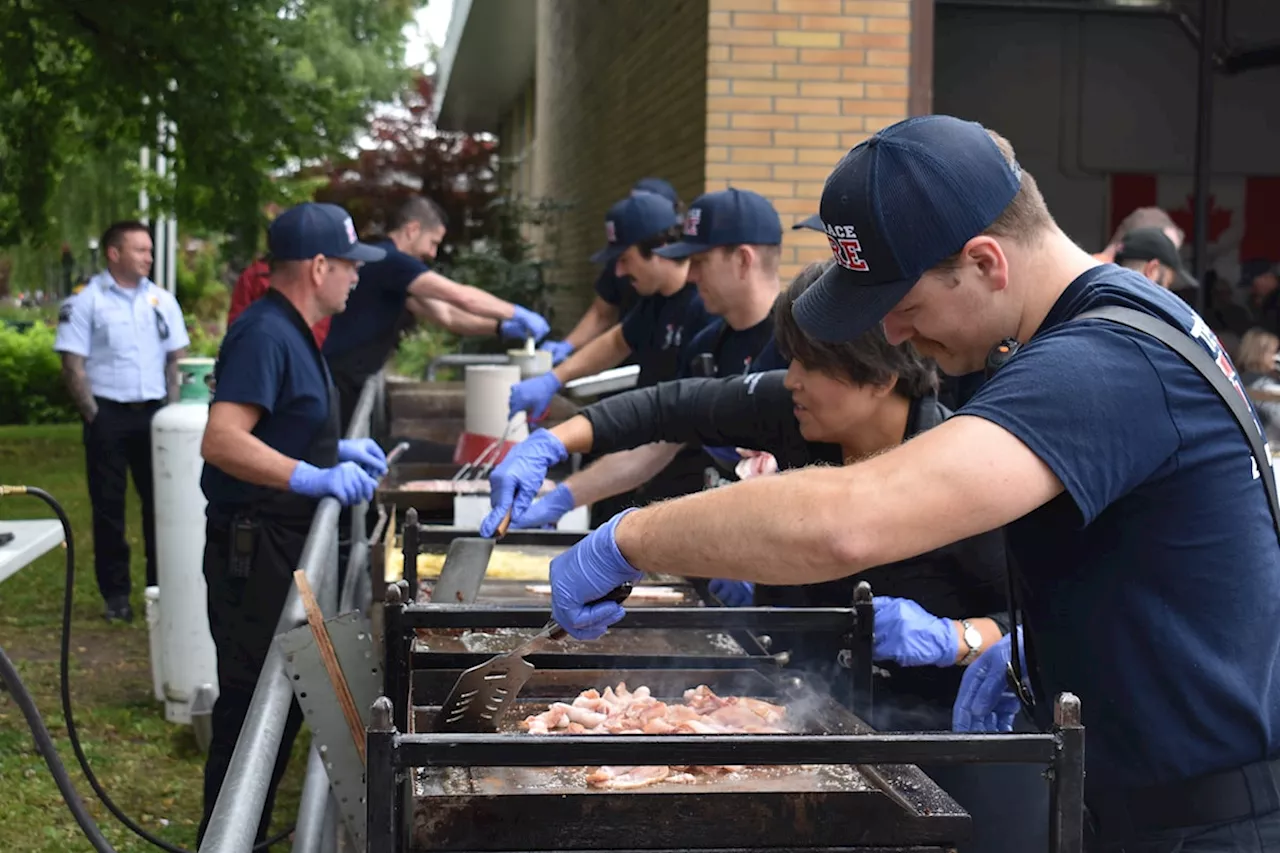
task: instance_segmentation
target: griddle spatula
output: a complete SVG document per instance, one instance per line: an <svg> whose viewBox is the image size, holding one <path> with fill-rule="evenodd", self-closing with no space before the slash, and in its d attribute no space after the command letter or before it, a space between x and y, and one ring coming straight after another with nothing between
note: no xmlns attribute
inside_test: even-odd
<svg viewBox="0 0 1280 853"><path fill-rule="evenodd" d="M451 541L439 576L432 590L432 602L440 604L467 604L474 603L486 573L488 565L496 543L495 539L475 537L457 537Z"/></svg>
<svg viewBox="0 0 1280 853"><path fill-rule="evenodd" d="M436 732L471 732L496 731L504 714L536 669L525 658L541 649L546 643L563 638L567 632L553 618L540 632L511 651L499 655L462 673L443 705L437 719ZM612 601L622 603L632 592L632 584L623 584L591 604Z"/></svg>

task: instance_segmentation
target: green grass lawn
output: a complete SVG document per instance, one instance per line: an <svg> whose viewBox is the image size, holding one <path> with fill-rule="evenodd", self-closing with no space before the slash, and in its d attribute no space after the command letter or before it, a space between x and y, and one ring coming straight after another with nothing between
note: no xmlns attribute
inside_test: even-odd
<svg viewBox="0 0 1280 853"><path fill-rule="evenodd" d="M71 521L76 548L71 687L76 724L93 772L115 803L145 829L168 842L192 849L201 812L203 758L188 727L166 723L162 705L153 699L143 593L145 578L141 525L136 494L130 491L128 524L132 561L134 623L106 625L93 572L91 515L78 425L0 428L0 484L37 486L49 492L63 505ZM79 793L117 851L133 853L156 850L117 823L93 794L71 751L58 696L58 653L65 579L65 551L57 549L0 584L0 646L13 658L28 689L32 691ZM0 820L0 851L67 853L92 850L66 808L16 704L0 690L0 798L5 816ZM305 760L306 737L295 746L292 765L276 803L274 829L286 827L295 814ZM0 497L0 519L50 517L47 506L29 495Z"/></svg>

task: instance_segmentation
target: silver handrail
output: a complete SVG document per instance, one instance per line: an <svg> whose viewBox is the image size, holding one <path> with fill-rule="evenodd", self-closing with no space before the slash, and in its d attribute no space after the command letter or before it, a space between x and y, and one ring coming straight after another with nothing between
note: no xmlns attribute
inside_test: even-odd
<svg viewBox="0 0 1280 853"><path fill-rule="evenodd" d="M509 357L504 354L474 354L450 353L435 357L429 363L426 369L424 377L425 381L435 381L438 371L442 367L477 365L504 365L510 363Z"/></svg>
<svg viewBox="0 0 1280 853"><path fill-rule="evenodd" d="M293 697L293 689L278 650L273 646L267 657L205 835L198 853L251 853ZM321 602L337 601L337 534L340 506L336 499L329 497L319 501L299 563ZM318 848L322 836L326 812L331 808L327 780L312 779L313 772L324 773L323 761L310 760L295 836ZM345 437L351 439L366 437L384 379L380 372L365 383ZM275 633L286 633L306 621L305 611L295 588L290 590ZM363 531L363 512L353 512L353 516L360 516L360 527Z"/></svg>

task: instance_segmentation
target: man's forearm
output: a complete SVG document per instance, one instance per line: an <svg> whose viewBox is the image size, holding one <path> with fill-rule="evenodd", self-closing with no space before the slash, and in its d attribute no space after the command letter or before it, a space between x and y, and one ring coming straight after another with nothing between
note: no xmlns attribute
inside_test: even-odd
<svg viewBox="0 0 1280 853"><path fill-rule="evenodd" d="M610 304L603 299L597 296L574 328L565 338L577 350L582 348L597 338L618 322L619 318L619 312L617 307Z"/></svg>
<svg viewBox="0 0 1280 853"><path fill-rule="evenodd" d="M62 376L72 401L83 419L87 422L92 422L97 415L98 407L87 378L84 357L64 354L62 358Z"/></svg>
<svg viewBox="0 0 1280 853"><path fill-rule="evenodd" d="M183 348L166 354L165 373L167 398L168 402L176 402L179 398L181 381L179 372L178 361L186 356L186 350Z"/></svg>
<svg viewBox="0 0 1280 853"><path fill-rule="evenodd" d="M504 320L512 318L515 312L515 305L475 287L458 283L433 271L421 275L420 280L424 282L424 287L411 286L410 292L416 296L439 299L469 313L494 320Z"/></svg>
<svg viewBox="0 0 1280 853"><path fill-rule="evenodd" d="M463 336L494 336L498 334L501 320L470 313L441 300L410 296L407 304L411 312L420 319L430 321L455 334Z"/></svg>
<svg viewBox="0 0 1280 853"><path fill-rule="evenodd" d="M217 428L206 428L202 444L201 453L205 461L238 480L283 491L288 491L289 481L299 461L283 454L268 446L250 432L236 429Z"/></svg>
<svg viewBox="0 0 1280 853"><path fill-rule="evenodd" d="M630 354L631 350L622 333L621 325L614 325L613 328L589 343L586 347L576 352L554 369L553 373L560 381L562 385L575 379L593 375L617 366Z"/></svg>
<svg viewBox="0 0 1280 853"><path fill-rule="evenodd" d="M592 465L568 478L565 483L571 491L578 506L592 503L627 492L646 483L665 468L675 457L683 445L675 443L656 443L610 454L598 460Z"/></svg>

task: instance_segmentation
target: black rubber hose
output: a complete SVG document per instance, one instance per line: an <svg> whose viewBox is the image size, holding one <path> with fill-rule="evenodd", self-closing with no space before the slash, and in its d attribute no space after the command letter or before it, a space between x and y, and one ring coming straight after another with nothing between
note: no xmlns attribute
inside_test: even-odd
<svg viewBox="0 0 1280 853"><path fill-rule="evenodd" d="M70 688L69 670L71 623L74 584L75 558L74 539L69 519L61 505L48 492L36 487L22 486L18 487L4 487L0 494L28 494L45 502L57 516L63 529L66 548L66 575L60 653L60 686L61 702L69 739L78 763L95 794L112 815L123 825L145 841L169 853L196 853L155 837L135 822L118 807L102 787L93 771L81 746L73 715ZM254 846L253 851L262 851L287 838L295 828L291 826L282 832ZM62 795L74 813L76 807L65 790ZM72 789L72 797L77 797Z"/></svg>
<svg viewBox="0 0 1280 853"><path fill-rule="evenodd" d="M57 753L50 734L36 706L33 698L21 680L16 668L1 646L0 648L0 677L23 713L34 739L37 748L47 764L61 794L80 827L97 853L116 853L102 834L100 827L89 813L74 787L65 767Z"/></svg>

